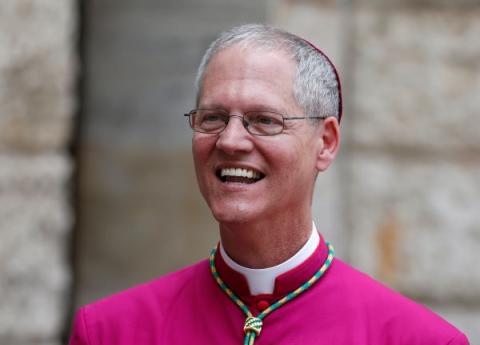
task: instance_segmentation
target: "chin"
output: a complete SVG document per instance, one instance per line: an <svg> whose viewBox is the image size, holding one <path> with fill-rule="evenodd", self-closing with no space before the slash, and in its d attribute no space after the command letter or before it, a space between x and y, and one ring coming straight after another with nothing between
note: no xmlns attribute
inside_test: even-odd
<svg viewBox="0 0 480 345"><path fill-rule="evenodd" d="M213 216L219 223L228 224L238 224L247 223L253 221L258 218L258 212L254 212L252 209L252 205L241 204L237 204L233 205L227 205L223 204L219 207L211 207L211 211Z"/></svg>

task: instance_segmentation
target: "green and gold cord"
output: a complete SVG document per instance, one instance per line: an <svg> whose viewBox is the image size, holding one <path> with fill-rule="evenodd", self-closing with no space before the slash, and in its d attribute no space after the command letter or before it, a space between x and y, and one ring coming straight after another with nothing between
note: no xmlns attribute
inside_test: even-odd
<svg viewBox="0 0 480 345"><path fill-rule="evenodd" d="M219 286L238 307L243 311L246 316L245 324L243 329L245 334L244 345L253 345L256 337L260 336L263 324L263 319L272 312L298 296L317 282L330 266L333 260L334 254L334 249L332 245L327 242L328 250L328 254L327 258L319 270L306 282L299 287L271 305L260 313L255 317L248 308L233 292L224 282L220 277L216 269L214 261L217 249L216 248L212 249L209 259L211 272L215 280Z"/></svg>

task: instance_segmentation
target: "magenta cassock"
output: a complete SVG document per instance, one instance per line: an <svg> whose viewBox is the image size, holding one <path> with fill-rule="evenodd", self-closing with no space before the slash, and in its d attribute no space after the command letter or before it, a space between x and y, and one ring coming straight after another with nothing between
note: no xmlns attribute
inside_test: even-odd
<svg viewBox="0 0 480 345"><path fill-rule="evenodd" d="M298 345L302 344L337 345L467 345L468 339L454 327L424 307L406 298L335 258L330 268L317 284L301 295L266 317L262 331L254 345ZM77 312L69 345L143 345L166 344L173 345L208 344L243 345L243 334L244 314L224 293L217 285L210 274L208 261L205 260L181 270L83 307ZM219 254L216 258L216 267L224 281L240 296L254 314L302 284L321 266L327 256L327 248L323 238L314 254L301 265L276 278L275 292L270 295L250 296L245 279L226 265Z"/></svg>

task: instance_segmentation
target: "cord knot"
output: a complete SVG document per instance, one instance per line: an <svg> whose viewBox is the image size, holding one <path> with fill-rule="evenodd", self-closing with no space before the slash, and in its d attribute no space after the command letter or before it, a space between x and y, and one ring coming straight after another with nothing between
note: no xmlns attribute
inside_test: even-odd
<svg viewBox="0 0 480 345"><path fill-rule="evenodd" d="M244 330L245 334L247 334L250 332L254 332L257 337L260 333L262 328L263 323L261 319L257 317L256 317L251 316L247 317L245 321Z"/></svg>

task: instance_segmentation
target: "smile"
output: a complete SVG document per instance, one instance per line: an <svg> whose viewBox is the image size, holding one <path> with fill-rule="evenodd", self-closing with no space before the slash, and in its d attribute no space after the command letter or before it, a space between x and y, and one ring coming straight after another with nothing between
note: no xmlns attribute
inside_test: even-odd
<svg viewBox="0 0 480 345"><path fill-rule="evenodd" d="M245 183L249 184L257 182L265 176L264 174L258 171L252 169L238 168L223 168L218 170L216 174L219 179L223 182L228 182Z"/></svg>

